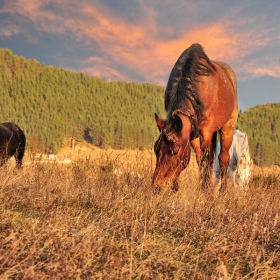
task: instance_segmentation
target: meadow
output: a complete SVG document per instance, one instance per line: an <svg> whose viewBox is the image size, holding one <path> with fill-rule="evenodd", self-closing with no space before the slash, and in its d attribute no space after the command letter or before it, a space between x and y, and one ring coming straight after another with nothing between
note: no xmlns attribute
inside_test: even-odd
<svg viewBox="0 0 280 280"><path fill-rule="evenodd" d="M230 185L224 193L218 193L213 187L201 192L196 164L193 158L187 169L181 174L179 191L175 193L169 190L159 195L154 195L151 189L151 178L154 170L155 158L152 151L128 151L102 150L91 147L75 151L67 149L60 152L59 156L71 158L72 162L67 164L60 164L56 162L44 163L28 154L24 160L24 167L17 171L12 164L0 168L0 279L280 279L280 183L280 174L277 168L255 168L247 192L238 192Z"/></svg>

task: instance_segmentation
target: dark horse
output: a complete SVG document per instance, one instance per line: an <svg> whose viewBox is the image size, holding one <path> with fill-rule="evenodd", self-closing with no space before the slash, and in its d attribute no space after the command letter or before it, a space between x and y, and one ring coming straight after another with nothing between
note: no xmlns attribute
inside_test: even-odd
<svg viewBox="0 0 280 280"><path fill-rule="evenodd" d="M26 138L22 130L15 124L10 122L5 122L7 123L0 123L0 166L2 166L10 157L14 156L15 158L17 167L20 168L22 165L22 159L24 155L25 150Z"/></svg>
<svg viewBox="0 0 280 280"><path fill-rule="evenodd" d="M171 72L165 92L165 108L168 116L163 120L155 114L155 118L160 134L154 146L157 161L152 184L158 191L165 185L171 186L173 190L178 190L178 185L177 180L181 172L188 165L190 158L191 146L195 149L198 166L199 165L202 182L202 186L206 187L209 179L213 171L214 149L217 139L217 131L220 135L221 151L219 155L220 171L220 175L223 180L225 176L229 161L229 150L232 143L233 135L233 129L237 121L238 111L236 85L236 77L233 71L228 65L223 62L210 60L205 53L201 45L197 44L193 44L181 54Z"/></svg>

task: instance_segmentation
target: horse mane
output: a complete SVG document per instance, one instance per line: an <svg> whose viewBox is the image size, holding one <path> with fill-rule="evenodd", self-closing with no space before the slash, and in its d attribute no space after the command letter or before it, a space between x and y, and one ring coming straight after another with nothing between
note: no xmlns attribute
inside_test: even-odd
<svg viewBox="0 0 280 280"><path fill-rule="evenodd" d="M203 115L204 106L200 98L195 85L197 75L202 76L208 76L213 75L213 68L215 71L215 67L205 53L201 45L199 44L193 44L183 52L177 61L170 75L169 82L172 82L172 89L168 92L169 100L169 104L166 104L166 109L169 120L174 114L172 112L177 111L188 112L190 108L187 100L190 101L197 115L197 119L201 119ZM207 63L201 62L203 61Z"/></svg>

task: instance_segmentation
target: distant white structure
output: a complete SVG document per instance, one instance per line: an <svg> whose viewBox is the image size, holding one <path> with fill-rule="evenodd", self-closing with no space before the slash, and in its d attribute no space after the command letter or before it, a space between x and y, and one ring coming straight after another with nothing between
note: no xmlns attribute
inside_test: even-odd
<svg viewBox="0 0 280 280"><path fill-rule="evenodd" d="M49 154L48 157L49 160L57 161L57 156L53 154Z"/></svg>
<svg viewBox="0 0 280 280"><path fill-rule="evenodd" d="M35 155L34 162L45 163L54 163L63 164L67 164L71 163L71 159L69 158L59 158L57 155L53 154L38 154L38 153ZM25 162L25 165L29 165L33 162L30 161L29 162Z"/></svg>
<svg viewBox="0 0 280 280"><path fill-rule="evenodd" d="M237 186L239 190L243 190L247 186L249 179L251 175L251 171L253 164L250 155L249 149L248 138L246 134L238 130L237 129L233 136L233 140L232 145L229 152L230 154L230 160L228 168L227 173L233 183ZM219 161L218 156L220 152L221 146L219 141L216 146L214 170L216 182L218 180L219 174Z"/></svg>

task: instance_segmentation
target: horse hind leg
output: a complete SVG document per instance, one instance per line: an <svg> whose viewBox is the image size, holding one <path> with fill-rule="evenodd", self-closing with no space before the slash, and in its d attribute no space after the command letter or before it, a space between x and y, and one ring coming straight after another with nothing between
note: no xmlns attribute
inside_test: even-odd
<svg viewBox="0 0 280 280"><path fill-rule="evenodd" d="M14 156L16 163L17 168L21 168L22 166L22 161L24 154L24 148L19 148L16 152Z"/></svg>
<svg viewBox="0 0 280 280"><path fill-rule="evenodd" d="M230 156L229 151L232 144L233 138L233 129L230 127L224 127L220 132L221 151L218 157L219 160L220 170L221 186L221 191L224 191L226 187L227 183L226 179L227 175L227 171L230 159Z"/></svg>

